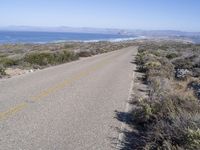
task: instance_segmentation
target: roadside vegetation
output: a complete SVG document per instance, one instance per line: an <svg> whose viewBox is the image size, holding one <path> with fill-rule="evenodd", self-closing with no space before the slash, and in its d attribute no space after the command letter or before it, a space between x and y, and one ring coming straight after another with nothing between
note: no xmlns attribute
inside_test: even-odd
<svg viewBox="0 0 200 150"><path fill-rule="evenodd" d="M30 70L31 69L40 69L54 65L56 65L76 60L80 58L81 57L88 57L94 55L103 53L108 52L119 49L129 46L133 43L129 42L113 42L115 43L107 42L96 42L92 43L72 42L68 42L70 43L38 44L8 44L0 45L0 78L6 76L6 72L7 68L17 68Z"/></svg>
<svg viewBox="0 0 200 150"><path fill-rule="evenodd" d="M30 65L40 66L44 66L60 64L71 61L76 60L78 59L78 55L71 51L69 51L63 50L65 51L55 52L54 53L48 52L34 52L26 54L24 58L23 57L23 62L25 62L29 64Z"/></svg>
<svg viewBox="0 0 200 150"><path fill-rule="evenodd" d="M134 109L129 113L129 121L128 123L133 130L129 132L125 132L125 141L122 149L166 150L196 150L200 149L200 71L200 45L189 44L178 42L171 42L146 42L140 45L138 54L136 58L137 70L144 73L144 77L141 79L143 83L147 84L148 88L148 96L144 98L139 97L136 95L133 96L132 105L134 105Z"/></svg>

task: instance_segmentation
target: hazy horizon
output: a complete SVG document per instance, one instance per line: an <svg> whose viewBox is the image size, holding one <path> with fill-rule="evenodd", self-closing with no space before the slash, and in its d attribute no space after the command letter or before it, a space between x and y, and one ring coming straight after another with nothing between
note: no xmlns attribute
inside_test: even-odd
<svg viewBox="0 0 200 150"><path fill-rule="evenodd" d="M80 29L86 29L103 30L114 30L135 31L172 31L183 32L200 33L200 30L194 31L193 29L192 31L190 30L172 29L150 29L134 28L116 28L104 27L106 28L100 27L84 26L76 26L78 27L70 26L37 26L21 25L9 25L5 26L0 26L0 29L2 31L1 29L10 29L11 31L15 31L15 29L18 29L22 28L20 29L26 28L28 32L32 30L30 29L34 29L34 31L37 29L41 29L43 30L48 29L46 30L51 29L59 29L63 28ZM30 30L28 30L29 28Z"/></svg>

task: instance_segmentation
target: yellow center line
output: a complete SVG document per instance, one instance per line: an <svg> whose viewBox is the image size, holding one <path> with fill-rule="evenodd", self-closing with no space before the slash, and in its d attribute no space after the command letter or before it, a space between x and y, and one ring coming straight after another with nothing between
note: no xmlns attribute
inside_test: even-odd
<svg viewBox="0 0 200 150"><path fill-rule="evenodd" d="M37 101L42 100L42 98L49 96L51 94L55 93L60 90L65 88L67 85L71 84L76 81L81 79L82 78L87 76L93 72L94 72L100 68L104 66L113 60L112 57L118 57L115 55L110 58L106 60L102 61L87 69L86 70L74 75L74 76L59 83L43 91L36 95L31 97L31 101L32 100L36 102ZM27 107L29 103L25 102L19 104L15 106L14 106L6 111L2 112L0 112L0 121L9 117L16 114L17 113L21 111Z"/></svg>
<svg viewBox="0 0 200 150"><path fill-rule="evenodd" d="M1 112L0 115L0 121L8 117L13 115L18 112L22 110L26 107L27 107L27 103L24 102L24 103L19 104L15 106L4 112Z"/></svg>
<svg viewBox="0 0 200 150"><path fill-rule="evenodd" d="M82 78L87 76L91 73L97 70L101 67L102 67L107 64L110 60L106 60L108 61L101 62L97 64L96 65L91 67L84 71L79 73L72 77L68 79L66 79L63 81L45 90L39 93L39 94L30 98L34 101L42 100L42 98L49 96L49 95L54 93L64 88L68 85L71 84L76 81Z"/></svg>

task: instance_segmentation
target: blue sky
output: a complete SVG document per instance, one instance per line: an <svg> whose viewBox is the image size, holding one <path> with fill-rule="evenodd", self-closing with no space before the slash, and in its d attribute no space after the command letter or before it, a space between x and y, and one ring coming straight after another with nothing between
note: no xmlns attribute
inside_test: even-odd
<svg viewBox="0 0 200 150"><path fill-rule="evenodd" d="M113 28L136 29L159 29L157 30L166 29L178 30L195 31L200 31L200 0L0 0L0 26L17 25L40 26L63 26L84 27Z"/></svg>

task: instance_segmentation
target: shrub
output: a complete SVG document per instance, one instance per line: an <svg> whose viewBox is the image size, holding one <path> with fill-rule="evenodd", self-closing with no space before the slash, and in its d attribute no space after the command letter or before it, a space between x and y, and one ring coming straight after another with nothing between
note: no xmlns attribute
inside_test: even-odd
<svg viewBox="0 0 200 150"><path fill-rule="evenodd" d="M172 62L174 65L176 69L192 69L193 67L193 65L191 61L190 60L182 59L178 59Z"/></svg>
<svg viewBox="0 0 200 150"><path fill-rule="evenodd" d="M186 138L187 136L186 140L187 138L188 149L194 149L195 150L200 149L200 129L199 128L195 130L193 129L188 128L187 130L187 134Z"/></svg>
<svg viewBox="0 0 200 150"><path fill-rule="evenodd" d="M174 58L178 57L178 54L176 53L170 53L166 55L166 58L170 59L174 59Z"/></svg>
<svg viewBox="0 0 200 150"><path fill-rule="evenodd" d="M78 55L73 52L68 51L64 50L64 51L54 54L54 58L55 58L54 62L57 64L63 63L71 61L78 59Z"/></svg>
<svg viewBox="0 0 200 150"><path fill-rule="evenodd" d="M64 49L69 49L74 47L74 45L72 44L65 44L64 47Z"/></svg>
<svg viewBox="0 0 200 150"><path fill-rule="evenodd" d="M92 53L88 51L82 51L78 53L78 56L81 57L88 57L92 55Z"/></svg>
<svg viewBox="0 0 200 150"><path fill-rule="evenodd" d="M37 52L27 54L24 59L24 61L30 63L32 65L37 65L41 66L52 65L59 64L70 61L78 59L78 57L75 53L68 51L64 51L60 52L54 53L47 52L43 52L39 53L41 52L35 53Z"/></svg>
<svg viewBox="0 0 200 150"><path fill-rule="evenodd" d="M137 105L137 108L132 111L132 120L133 120L132 124L134 128L138 130L140 136L139 139L144 142L146 146L150 149L154 150L155 149L165 149L166 145L170 149L178 150L179 148L186 149L199 149L200 143L200 132L199 128L195 129L197 124L195 126L194 118L192 118L193 114L198 111L199 107L197 103L193 103L191 106L191 102L186 102L189 100L186 98L181 98L175 95L161 95L151 100L146 98L144 101L140 101ZM191 108L186 107L186 103L189 104ZM188 128L189 127L192 129L188 130ZM134 145L134 140L132 144Z"/></svg>
<svg viewBox="0 0 200 150"><path fill-rule="evenodd" d="M152 106L151 106L147 103L141 102L139 106L136 110L137 111L132 112L133 116L133 120L134 120L136 124L140 125L141 127L145 127L148 122L152 119L152 114L153 116L152 111Z"/></svg>
<svg viewBox="0 0 200 150"><path fill-rule="evenodd" d="M54 63L53 62L53 55L52 53L48 53L44 52L39 53L33 52L35 53L30 53L25 56L24 60L29 63L32 64L41 65L39 66L44 66L50 64Z"/></svg>
<svg viewBox="0 0 200 150"><path fill-rule="evenodd" d="M133 130L130 132L126 133L125 149L137 149L160 150L175 150L184 149L193 150L200 149L200 107L198 98L199 96L200 88L199 82L189 82L195 77L191 77L186 80L177 80L174 78L175 70L180 69L191 71L194 70L194 60L198 58L198 56L193 54L183 53L188 50L185 48L191 47L191 46L178 43L169 45L163 45L159 43L158 45L154 44L142 45L139 50L136 60L137 67L143 69L146 82L148 85L148 97L142 98L135 96L132 104L136 105L130 113L131 119L130 126ZM187 55L187 57L174 60L172 59L178 57L179 52ZM174 84L177 83L183 85L178 88ZM193 93L191 90L197 90Z"/></svg>
<svg viewBox="0 0 200 150"><path fill-rule="evenodd" d="M169 45L162 45L158 47L163 50L167 50L169 47Z"/></svg>
<svg viewBox="0 0 200 150"><path fill-rule="evenodd" d="M5 58L0 59L0 65L1 63L4 67L8 67L13 66L18 64L18 61L10 58L5 57Z"/></svg>
<svg viewBox="0 0 200 150"><path fill-rule="evenodd" d="M144 64L144 67L148 70L155 69L159 69L161 67L161 63L158 61L151 61L153 62L148 62Z"/></svg>

